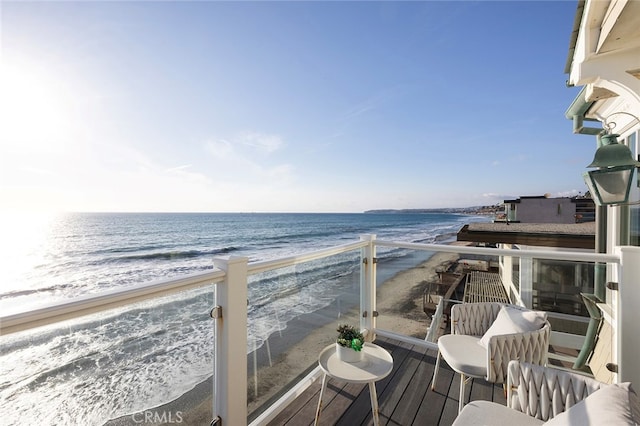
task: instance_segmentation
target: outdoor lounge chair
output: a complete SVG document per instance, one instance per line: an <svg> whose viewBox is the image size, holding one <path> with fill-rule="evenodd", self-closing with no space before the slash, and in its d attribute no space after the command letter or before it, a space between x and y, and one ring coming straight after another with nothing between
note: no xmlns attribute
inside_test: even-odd
<svg viewBox="0 0 640 426"><path fill-rule="evenodd" d="M507 393L507 406L487 401L473 401L466 405L453 423L454 426L481 425L493 425L500 424L525 426L544 425L631 425L640 423L640 402L630 383L611 385L603 383L581 374L511 360L508 366Z"/></svg>
<svg viewBox="0 0 640 426"><path fill-rule="evenodd" d="M475 378L481 378L493 383L506 383L508 361L519 360L541 365L546 363L551 326L546 319L546 313L533 311L518 306L492 302L482 303L466 303L453 306L451 313L451 326L452 334L441 336L438 340L438 354L432 382L432 390L435 386L441 358L444 358L452 369L461 375L459 399L459 412L464 405L466 383Z"/></svg>

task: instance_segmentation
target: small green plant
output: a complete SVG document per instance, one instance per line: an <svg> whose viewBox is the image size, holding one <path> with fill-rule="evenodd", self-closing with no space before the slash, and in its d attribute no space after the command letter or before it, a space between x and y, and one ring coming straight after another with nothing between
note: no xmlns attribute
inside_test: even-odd
<svg viewBox="0 0 640 426"><path fill-rule="evenodd" d="M346 324L340 324L337 330L339 334L337 342L340 346L342 346L354 349L356 351L361 351L362 347L364 343L364 337L362 333L357 329L353 326Z"/></svg>

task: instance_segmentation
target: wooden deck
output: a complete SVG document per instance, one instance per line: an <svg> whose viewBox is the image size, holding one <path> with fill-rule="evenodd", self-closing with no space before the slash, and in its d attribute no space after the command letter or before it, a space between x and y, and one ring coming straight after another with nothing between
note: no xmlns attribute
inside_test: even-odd
<svg viewBox="0 0 640 426"><path fill-rule="evenodd" d="M457 415L459 386L459 375L454 372L442 361L435 391L430 390L435 362L436 352L386 338L380 338L374 342L390 351L394 359L394 367L392 373L384 379L376 383L379 404L380 424L404 426L413 425L450 425ZM323 409L320 420L320 425L373 425L368 387L364 384L350 384L331 379L328 383L323 400ZM274 426L288 425L292 426L313 425L322 380L318 380L272 421L269 425ZM490 400L506 404L506 400L501 385L494 385L477 378L467 388L472 400Z"/></svg>

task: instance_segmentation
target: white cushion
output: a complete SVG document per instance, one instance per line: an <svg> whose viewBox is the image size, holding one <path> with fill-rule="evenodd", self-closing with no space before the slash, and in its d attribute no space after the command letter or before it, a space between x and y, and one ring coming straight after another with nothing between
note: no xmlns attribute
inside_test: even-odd
<svg viewBox="0 0 640 426"><path fill-rule="evenodd" d="M459 414L451 426L493 426L497 425L514 426L538 426L543 424L543 421L527 415L523 413L506 407L506 406L491 402L478 400L467 403Z"/></svg>
<svg viewBox="0 0 640 426"><path fill-rule="evenodd" d="M555 426L584 425L629 425L638 424L640 419L634 417L638 413L640 403L637 395L633 390L628 382L625 383L609 385L601 388L573 406L566 411L557 415L543 425Z"/></svg>
<svg viewBox="0 0 640 426"><path fill-rule="evenodd" d="M454 371L465 374L466 376L483 378L487 376L487 350L478 345L479 337L466 335L457 335L448 334L441 336L438 340L438 347L442 357Z"/></svg>
<svg viewBox="0 0 640 426"><path fill-rule="evenodd" d="M500 310L495 320L487 331L482 337L478 343L486 349L491 336L520 333L532 331L542 328L546 321L546 313L538 311L524 310L515 307L504 305Z"/></svg>

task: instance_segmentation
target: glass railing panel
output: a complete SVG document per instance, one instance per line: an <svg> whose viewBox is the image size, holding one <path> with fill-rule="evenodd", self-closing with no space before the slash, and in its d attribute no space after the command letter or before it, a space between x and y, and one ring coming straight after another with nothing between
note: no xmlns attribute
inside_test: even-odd
<svg viewBox="0 0 640 426"><path fill-rule="evenodd" d="M272 403L318 365L318 356L322 349L336 340L338 324L345 323L359 326L360 279L361 251L357 250L249 276L248 299L248 345L247 352L248 376L247 393L249 421L255 419Z"/></svg>
<svg viewBox="0 0 640 426"><path fill-rule="evenodd" d="M511 269L511 273L510 275L511 279L511 283L515 291L519 291L520 287L520 259L517 257L509 257Z"/></svg>
<svg viewBox="0 0 640 426"><path fill-rule="evenodd" d="M581 316L558 314L551 311L548 315L548 320L551 325L552 335L552 341L549 347L548 364L566 368L573 368L574 363L578 356L583 345L589 322L589 318ZM560 334L568 338L563 338L555 337Z"/></svg>
<svg viewBox="0 0 640 426"><path fill-rule="evenodd" d="M454 271L450 267L457 256L448 254L440 254L433 252L399 249L378 249L376 300L378 314L376 328L422 339L426 336L426 332L438 301L445 291L444 287L436 284L440 281L438 271L441 275L443 281L457 280L457 276L453 275ZM432 285L431 293L429 293L429 286Z"/></svg>
<svg viewBox="0 0 640 426"><path fill-rule="evenodd" d="M186 291L51 325L0 337L0 414L3 424L90 425L126 425L176 423L196 424L189 419L212 418L212 383L214 348L214 323L209 314L214 302L214 284L201 289Z"/></svg>
<svg viewBox="0 0 640 426"><path fill-rule="evenodd" d="M580 336L584 336L586 333L588 325L588 318L578 316L554 315L554 313L549 313L548 320L551 325L552 331L567 333Z"/></svg>
<svg viewBox="0 0 640 426"><path fill-rule="evenodd" d="M594 292L594 262L579 262L560 260L534 259L532 275L532 308L552 312L581 316L589 316L580 293L586 293L590 294Z"/></svg>

